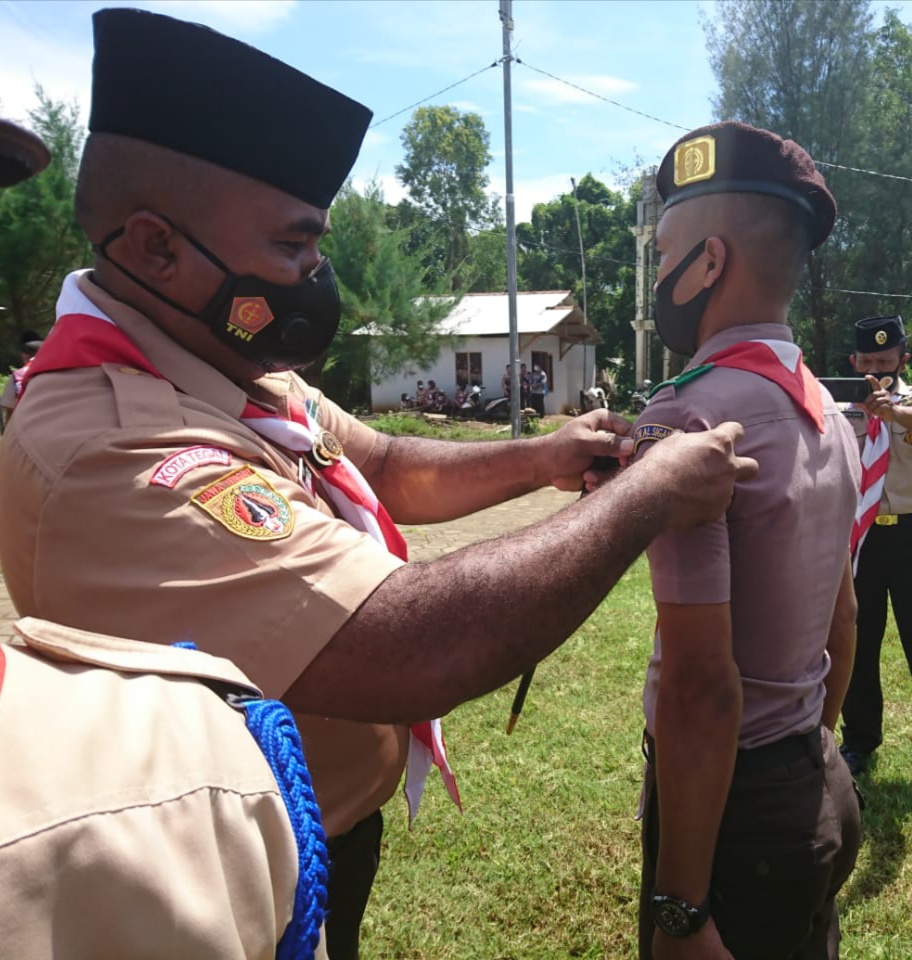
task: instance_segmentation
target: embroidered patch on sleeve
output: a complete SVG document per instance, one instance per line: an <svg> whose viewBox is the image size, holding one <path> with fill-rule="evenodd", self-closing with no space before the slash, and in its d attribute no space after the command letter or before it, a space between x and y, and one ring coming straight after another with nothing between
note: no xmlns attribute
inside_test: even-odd
<svg viewBox="0 0 912 960"><path fill-rule="evenodd" d="M651 441L658 441L663 439L675 432L674 428L658 424L642 424L636 427L631 436L634 441L634 454L642 442Z"/></svg>
<svg viewBox="0 0 912 960"><path fill-rule="evenodd" d="M173 489L181 478L189 472L199 467L216 464L228 466L231 462L231 454L223 449L205 446L193 446L180 451L169 456L158 466L150 479L149 483L166 487Z"/></svg>
<svg viewBox="0 0 912 960"><path fill-rule="evenodd" d="M254 469L246 465L229 473L192 496L192 502L208 513L231 532L239 536L256 540L273 540L288 537L294 528L294 514L288 501L273 488L271 484Z"/></svg>

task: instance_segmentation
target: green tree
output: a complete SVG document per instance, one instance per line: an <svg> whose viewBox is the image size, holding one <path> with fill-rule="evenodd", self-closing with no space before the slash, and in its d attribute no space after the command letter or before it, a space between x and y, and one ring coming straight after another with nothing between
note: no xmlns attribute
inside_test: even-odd
<svg viewBox="0 0 912 960"><path fill-rule="evenodd" d="M475 113L462 113L453 106L418 107L401 134L405 155L403 163L396 167L397 178L410 193L404 207L412 207L440 229L437 233L431 225L428 232L440 243L445 239L446 248L439 248L445 270L455 289L465 280L465 274L459 271L468 255L469 237L474 232L500 223L499 202L487 194L489 179L485 171L491 160L489 145L490 139L481 116Z"/></svg>
<svg viewBox="0 0 912 960"><path fill-rule="evenodd" d="M37 177L0 192L0 307L0 345L7 365L18 363L18 341L24 329L46 331L53 321L55 302L62 277L69 271L87 265L90 255L89 246L74 218L73 201L76 174L84 134L76 105L51 100L39 85L35 90L39 105L28 114L32 128L47 144L53 157L49 167Z"/></svg>
<svg viewBox="0 0 912 960"><path fill-rule="evenodd" d="M623 358L618 386L627 390L633 387L635 339L631 324L635 314L635 272L636 244L630 229L636 222L636 193L627 196L612 190L588 173L578 182L575 199L571 190L549 202L535 205L530 223L517 224L518 266L519 288L526 290L571 289L579 305L584 303L579 238L581 234L586 268L586 303L589 322L599 331L605 342L596 349L596 364L605 367L609 358ZM577 208L579 215L579 234L577 228Z"/></svg>
<svg viewBox="0 0 912 960"><path fill-rule="evenodd" d="M389 209L377 184L369 184L362 196L347 182L338 195L332 209L332 231L321 244L324 253L332 259L342 302L342 322L322 372L322 386L333 399L348 408L367 404L370 381L405 367L427 368L436 359L444 341L436 333L436 323L451 310L452 296L443 300L432 295L448 292L438 284L428 283L419 255L409 252L407 232L388 226ZM355 335L353 331L370 326L372 336Z"/></svg>
<svg viewBox="0 0 912 960"><path fill-rule="evenodd" d="M721 89L714 108L719 119L739 119L797 141L818 161L828 164L822 168L841 210L832 238L809 256L807 277L792 308L792 321L817 373L825 373L843 348L859 305L837 289L849 289L858 272L853 270L853 250L858 241L861 189L859 175L830 165L859 166L860 146L869 134L869 98L873 37L869 0L719 0L715 19L704 23L710 61Z"/></svg>
<svg viewBox="0 0 912 960"><path fill-rule="evenodd" d="M847 285L852 289L890 293L912 293L912 184L884 177L857 174L856 201L850 210L855 241L847 251L850 269ZM858 144L857 167L909 176L909 158L912 154L912 31L900 21L895 11L886 11L884 25L876 32L869 90L866 134ZM902 312L909 301L890 297L854 296L853 301L857 316ZM851 350L851 340L848 336L842 345L845 353Z"/></svg>

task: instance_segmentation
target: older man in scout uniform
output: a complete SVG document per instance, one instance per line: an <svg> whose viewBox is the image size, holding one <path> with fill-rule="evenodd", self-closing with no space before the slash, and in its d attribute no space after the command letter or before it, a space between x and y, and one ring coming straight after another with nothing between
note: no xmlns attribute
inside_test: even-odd
<svg viewBox="0 0 912 960"><path fill-rule="evenodd" d="M104 955L123 959L187 957L249 960L278 956L325 957L319 934L325 900L326 850L319 816L300 753L284 738L264 737L261 717L275 724L284 707L263 702L256 687L232 664L206 654L91 634L28 617L14 624L15 639L0 641L0 767L5 773L0 799L0 871L5 889L0 904L0 940L3 956L41 960L83 960ZM0 119L0 186L10 186L40 172L51 160L44 143L31 132ZM275 757L277 744L294 763L269 761L255 738ZM250 730L241 711L228 704L229 693L255 720ZM296 784L287 807L282 793L291 775Z"/></svg>
<svg viewBox="0 0 912 960"><path fill-rule="evenodd" d="M865 418L854 420L865 468L851 547L856 551L857 643L853 672L843 707L842 754L855 777L867 771L872 755L882 742L883 700L880 679L880 652L887 621L887 601L889 596L903 649L912 670L912 596L908 588L907 573L912 567L912 392L902 378L909 356L903 324L900 316L877 316L859 320L855 326L855 352L851 360L856 371L867 377L872 389L864 403L853 405L863 411Z"/></svg>
<svg viewBox="0 0 912 960"><path fill-rule="evenodd" d="M351 169L371 115L365 107L257 50L198 25L140 11L113 9L96 13L92 111L77 191L77 216L97 251L94 267L65 279L55 326L33 364L0 452L0 556L17 609L90 629L155 641L185 638L240 665L270 696L282 696L296 713L330 843L332 861L327 936L332 960L357 957L359 925L377 865L384 805L396 788L409 755L406 791L415 804L430 755L446 768L437 715L518 675L570 636L657 531L705 521L724 510L736 475L748 476L756 466L733 455L738 425L671 442L655 457L557 519L502 541L427 564L405 564L405 544L393 522L432 522L462 515L550 483L578 489L592 458L630 449L608 412L595 413L544 439L473 445L388 438L362 425L292 373L328 348L340 318L332 268L317 250L332 199Z"/></svg>
<svg viewBox="0 0 912 960"><path fill-rule="evenodd" d="M859 812L850 776L831 735L851 668L854 610L848 548L859 470L853 431L804 365L787 324L787 310L809 250L826 240L835 219L835 203L811 159L798 144L737 122L727 122L695 130L676 143L661 163L656 184L666 208L657 232L656 328L666 347L691 358L682 375L657 387L633 431L638 457L648 463L674 430L703 431L732 415L745 422L745 447L760 465L757 481L737 485L726 515L693 531L662 533L648 551L658 618L644 694L647 748L640 939L640 957L832 960L839 952L835 895L852 869L859 844Z"/></svg>

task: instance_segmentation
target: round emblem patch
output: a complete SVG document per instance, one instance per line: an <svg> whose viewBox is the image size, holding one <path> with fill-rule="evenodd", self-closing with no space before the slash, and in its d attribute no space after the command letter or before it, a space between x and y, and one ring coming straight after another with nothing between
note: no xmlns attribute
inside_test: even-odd
<svg viewBox="0 0 912 960"><path fill-rule="evenodd" d="M887 340L887 335L886 331L882 330L878 330L876 333L874 338L876 343L881 346L885 344Z"/></svg>
<svg viewBox="0 0 912 960"><path fill-rule="evenodd" d="M288 502L275 491L262 484L249 483L239 485L226 496L222 503L222 517L227 527L242 535L257 538L273 538L283 536L289 532L291 524L291 512Z"/></svg>
<svg viewBox="0 0 912 960"><path fill-rule="evenodd" d="M288 500L272 487L268 480L248 465L243 465L194 494L190 500L234 534L250 539L261 540L281 539L290 535L294 528L294 513Z"/></svg>

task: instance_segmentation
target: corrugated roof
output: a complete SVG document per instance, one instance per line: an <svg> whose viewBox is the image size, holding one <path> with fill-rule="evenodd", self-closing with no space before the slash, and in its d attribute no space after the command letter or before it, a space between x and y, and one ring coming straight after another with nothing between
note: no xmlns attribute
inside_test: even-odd
<svg viewBox="0 0 912 960"><path fill-rule="evenodd" d="M507 293L471 293L463 296L455 308L440 324L441 332L463 336L505 335L509 332L509 303ZM572 301L570 290L555 291L519 292L517 296L517 329L519 334L539 334L548 332L579 309Z"/></svg>
<svg viewBox="0 0 912 960"><path fill-rule="evenodd" d="M519 335L538 335L552 332L571 342L601 343L602 339L592 326L584 324L581 309L573 302L570 290L517 292L517 331ZM507 336L509 332L509 301L507 293L470 293L464 295L450 314L440 322L438 328L441 334L457 335L461 337L494 336ZM372 323L353 332L360 335L375 335L376 328ZM432 298L436 300L446 300L451 298Z"/></svg>

